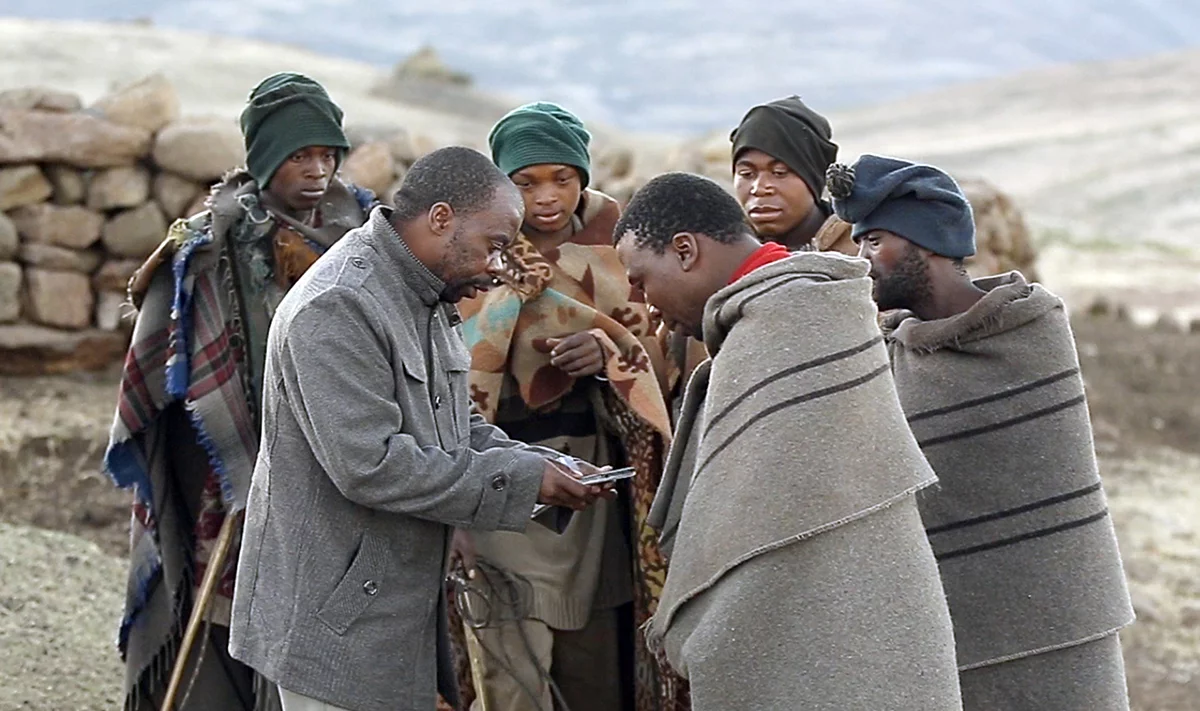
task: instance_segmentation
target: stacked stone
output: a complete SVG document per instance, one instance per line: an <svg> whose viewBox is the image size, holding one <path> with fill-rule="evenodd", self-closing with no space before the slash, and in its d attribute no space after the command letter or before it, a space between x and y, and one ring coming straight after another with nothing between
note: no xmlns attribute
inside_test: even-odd
<svg viewBox="0 0 1200 711"><path fill-rule="evenodd" d="M242 140L235 117L182 117L177 92L164 76L154 75L119 88L86 109L78 96L41 87L0 92L0 374L48 373L101 367L120 357L128 342L134 309L124 299L129 277L162 240L171 221L201 212L212 185L228 171L245 163ZM626 139L600 132L593 141L592 185L624 203L654 174L668 168L706 174L732 190L727 135L676 143L669 154L656 145L642 144L636 151ZM974 274L1020 269L1032 277L1035 254L1025 224L1011 200L982 180L969 180L962 183L974 207L979 231L979 255L968 264ZM441 144L397 129L352 129L347 130L354 147L341 168L342 177L374 191L387 204L413 162ZM487 151L480 136L456 136L455 141Z"/></svg>
<svg viewBox="0 0 1200 711"><path fill-rule="evenodd" d="M592 148L593 159L591 169L592 187L602 191L611 196L623 205L627 203L637 188L646 182L650 176L643 176L636 169L636 159L633 149L606 135L595 137Z"/></svg>
<svg viewBox="0 0 1200 711"><path fill-rule="evenodd" d="M0 91L0 374L48 373L100 367L119 357L128 342L133 312L124 295L128 278L164 238L171 221L203 211L211 186L230 170L244 164L243 142L236 121L230 117L181 117L180 101L174 87L160 74L117 89L86 109L78 96L42 87ZM359 140L342 167L342 176L374 191L388 203L411 163L436 146L427 139L392 130Z"/></svg>
<svg viewBox="0 0 1200 711"><path fill-rule="evenodd" d="M180 103L174 88L162 75L156 75L117 89L85 110L79 97L50 89L34 88L0 92L0 373L55 372L103 365L122 353L130 325L124 291L129 276L164 237L170 221L200 209L209 184L244 159L239 127L227 118L180 118Z"/></svg>
<svg viewBox="0 0 1200 711"><path fill-rule="evenodd" d="M372 191L386 204L392 204L392 199L409 168L419 157L435 149L437 145L424 136L415 136L403 131L388 129L377 131L348 129L348 135L354 147L339 170L342 178Z"/></svg>

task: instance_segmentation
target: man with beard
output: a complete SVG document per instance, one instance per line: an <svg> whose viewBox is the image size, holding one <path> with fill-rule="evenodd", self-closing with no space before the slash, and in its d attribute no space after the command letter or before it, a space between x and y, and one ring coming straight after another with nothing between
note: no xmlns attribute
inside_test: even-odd
<svg viewBox="0 0 1200 711"><path fill-rule="evenodd" d="M778 242L793 251L804 250L836 251L852 255L857 254L857 247L849 237L848 226L832 214L832 209L823 198L826 170L837 158L838 146L833 142L830 123L795 95L753 107L731 134L733 174L735 193L760 240Z"/></svg>
<svg viewBox="0 0 1200 711"><path fill-rule="evenodd" d="M692 376L651 518L672 550L666 585L647 634L673 668L690 681L694 709L888 709L892 711L952 711L960 708L950 620L935 563L916 508L915 493L937 481L903 419L876 319L865 262L838 254L788 251L779 244L762 245L752 233L737 202L712 181L694 175L671 173L656 177L634 195L613 235L629 280L673 324L704 342L711 356Z"/></svg>
<svg viewBox="0 0 1200 711"><path fill-rule="evenodd" d="M185 627L198 603L198 590L211 561L219 556L222 529L235 535L259 444L258 418L268 326L280 300L307 268L346 232L362 224L375 199L368 191L343 183L334 175L349 146L342 129L342 113L319 84L303 75L286 73L270 76L254 89L240 119L247 152L247 167L232 172L214 187L205 212L173 224L167 238L130 281L130 297L140 310L124 368L120 398L104 466L118 485L134 489L129 582L118 642L126 667L125 708L159 708L179 657ZM205 634L188 652L175 709L224 711L279 707L275 690L227 655L227 637L236 560L217 561L213 573L219 576L207 606Z"/></svg>
<svg viewBox="0 0 1200 711"><path fill-rule="evenodd" d="M518 190L484 155L466 148L443 148L413 164L395 198L396 209L376 208L365 226L348 234L313 267L283 301L271 326L264 383L263 446L254 469L233 606L230 652L279 686L285 711L338 708L354 711L427 711L435 706L438 688L450 706L458 706L446 645L446 601L443 584L452 528L523 531L537 502L582 509L612 489L578 483L554 451L521 445L471 411L467 379L470 362L454 303L489 288L502 269L501 255L522 224L523 206ZM599 471L577 460L573 465L588 475Z"/></svg>
<svg viewBox="0 0 1200 711"><path fill-rule="evenodd" d="M954 180L936 167L866 154L851 168L835 165L828 178L837 214L853 224L853 234L871 265L875 297L884 317L896 387L910 425L941 483L917 497L928 535L938 559L954 625L965 710L1123 711L1129 708L1118 630L1134 620L1114 531L1098 471L1079 361L1063 302L1040 285L1028 283L1018 271L971 281L961 261L975 252L972 209Z"/></svg>

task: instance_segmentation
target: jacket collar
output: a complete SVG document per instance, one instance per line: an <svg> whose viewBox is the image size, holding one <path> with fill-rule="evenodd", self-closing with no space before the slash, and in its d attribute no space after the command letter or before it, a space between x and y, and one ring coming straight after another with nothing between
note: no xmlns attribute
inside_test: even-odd
<svg viewBox="0 0 1200 711"><path fill-rule="evenodd" d="M369 240L378 252L398 268L402 281L426 306L433 307L439 304L441 295L446 286L445 282L438 277L415 256L404 240L393 227L391 220L393 210L385 206L379 206L373 210L369 218L367 234Z"/></svg>

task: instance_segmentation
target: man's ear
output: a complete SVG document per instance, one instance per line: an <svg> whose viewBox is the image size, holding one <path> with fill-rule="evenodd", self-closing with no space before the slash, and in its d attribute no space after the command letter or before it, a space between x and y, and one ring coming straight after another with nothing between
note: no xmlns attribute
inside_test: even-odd
<svg viewBox="0 0 1200 711"><path fill-rule="evenodd" d="M442 235L452 231L456 217L453 209L447 202L438 202L430 207L428 214L428 219L430 230L436 235Z"/></svg>
<svg viewBox="0 0 1200 711"><path fill-rule="evenodd" d="M670 239L670 247L678 259L683 271L689 271L696 267L699 258L698 241L695 235L689 232L678 232Z"/></svg>

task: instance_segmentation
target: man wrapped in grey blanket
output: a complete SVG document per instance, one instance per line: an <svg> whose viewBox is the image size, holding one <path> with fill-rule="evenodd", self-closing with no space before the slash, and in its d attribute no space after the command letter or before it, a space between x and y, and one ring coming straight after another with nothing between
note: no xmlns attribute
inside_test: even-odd
<svg viewBox="0 0 1200 711"><path fill-rule="evenodd" d="M1117 546L1099 475L1079 363L1063 302L1038 284L1029 284L1018 272L971 281L961 260L974 252L974 227L970 206L953 179L935 167L867 154L853 168L835 167L829 177L837 213L853 224L852 234L871 263L879 309L889 311L884 323L898 393L909 423L941 483L917 496L921 513L941 571L954 623L964 707L970 711L1125 711L1129 708L1118 631L1134 619Z"/></svg>
<svg viewBox="0 0 1200 711"><path fill-rule="evenodd" d="M671 550L671 565L657 612L649 624L649 639L690 682L694 709L870 709L948 711L961 708L950 619L936 564L920 520L914 495L937 481L906 424L893 385L864 261L835 254L789 254L784 246L758 243L736 202L716 184L698 176L672 172L655 178L634 196L613 235L629 278L663 314L667 328L678 326L703 339L711 356L689 382L675 442L651 516Z"/></svg>

